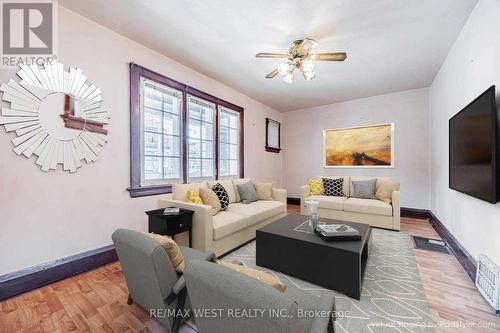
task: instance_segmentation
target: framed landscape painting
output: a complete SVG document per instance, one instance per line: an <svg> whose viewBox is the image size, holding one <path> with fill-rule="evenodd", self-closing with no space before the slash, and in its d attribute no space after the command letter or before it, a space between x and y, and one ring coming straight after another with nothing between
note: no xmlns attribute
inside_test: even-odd
<svg viewBox="0 0 500 333"><path fill-rule="evenodd" d="M326 130L323 132L324 140L324 167L362 167L366 168L370 167L389 168L394 167L394 124L383 124L368 126Z"/></svg>

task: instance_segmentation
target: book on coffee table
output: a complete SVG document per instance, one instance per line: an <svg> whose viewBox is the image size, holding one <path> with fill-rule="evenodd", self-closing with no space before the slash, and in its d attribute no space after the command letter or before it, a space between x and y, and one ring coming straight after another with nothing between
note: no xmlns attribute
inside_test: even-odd
<svg viewBox="0 0 500 333"><path fill-rule="evenodd" d="M348 225L342 224L326 224L322 225L317 225L316 230L321 237L328 241L332 241L339 240L337 241L357 240L361 240L361 235L358 230L355 229Z"/></svg>

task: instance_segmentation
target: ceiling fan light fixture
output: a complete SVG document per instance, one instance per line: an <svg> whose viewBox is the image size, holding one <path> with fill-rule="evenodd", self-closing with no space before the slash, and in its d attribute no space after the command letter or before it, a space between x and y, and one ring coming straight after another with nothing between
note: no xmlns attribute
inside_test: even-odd
<svg viewBox="0 0 500 333"><path fill-rule="evenodd" d="M309 58L307 58L301 61L301 63L302 67L305 72L313 72L315 66L315 62L311 59Z"/></svg>
<svg viewBox="0 0 500 333"><path fill-rule="evenodd" d="M289 84L293 82L294 76L292 71L289 71L283 78L284 82Z"/></svg>
<svg viewBox="0 0 500 333"><path fill-rule="evenodd" d="M283 62L285 63L280 63L278 66L278 71L280 75L285 76L290 70L290 64L287 62Z"/></svg>
<svg viewBox="0 0 500 333"><path fill-rule="evenodd" d="M308 81L313 79L317 76L316 75L314 71L305 71L304 74L305 80L309 80Z"/></svg>

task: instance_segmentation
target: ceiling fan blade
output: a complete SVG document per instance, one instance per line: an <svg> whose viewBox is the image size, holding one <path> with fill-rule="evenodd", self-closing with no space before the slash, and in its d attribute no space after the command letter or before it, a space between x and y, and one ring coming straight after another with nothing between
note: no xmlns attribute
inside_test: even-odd
<svg viewBox="0 0 500 333"><path fill-rule="evenodd" d="M316 41L312 39L308 38L304 38L301 44L300 43L301 48L307 50L311 50L316 47L319 43Z"/></svg>
<svg viewBox="0 0 500 333"><path fill-rule="evenodd" d="M257 53L256 56L258 58L288 58L289 56L288 54L270 53Z"/></svg>
<svg viewBox="0 0 500 333"><path fill-rule="evenodd" d="M314 60L321 61L343 61L347 58L347 54L344 52L339 52L335 53L323 53L313 54L309 57Z"/></svg>
<svg viewBox="0 0 500 333"><path fill-rule="evenodd" d="M278 69L276 68L264 77L268 78L266 79L271 79L275 77L278 73Z"/></svg>

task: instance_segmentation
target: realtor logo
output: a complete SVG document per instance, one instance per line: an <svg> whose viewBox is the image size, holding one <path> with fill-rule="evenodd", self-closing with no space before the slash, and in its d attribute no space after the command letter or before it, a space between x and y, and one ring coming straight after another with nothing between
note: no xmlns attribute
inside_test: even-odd
<svg viewBox="0 0 500 333"><path fill-rule="evenodd" d="M43 63L49 60L54 53L54 5L52 1L42 0L33 0L29 2L21 1L2 1L1 6L2 12L1 16L2 20L2 66L16 66L20 64Z"/></svg>

